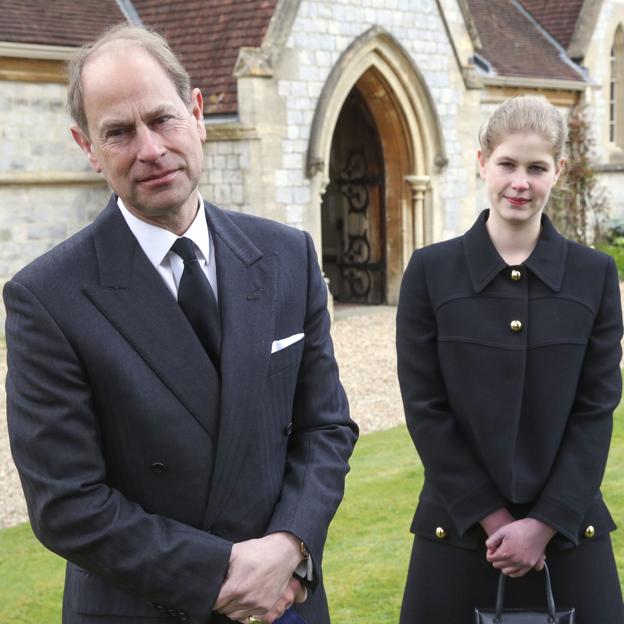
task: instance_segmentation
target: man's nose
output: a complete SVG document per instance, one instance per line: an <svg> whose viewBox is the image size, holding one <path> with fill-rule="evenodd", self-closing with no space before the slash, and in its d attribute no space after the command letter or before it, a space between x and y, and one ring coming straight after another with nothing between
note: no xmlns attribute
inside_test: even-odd
<svg viewBox="0 0 624 624"><path fill-rule="evenodd" d="M137 153L137 158L144 162L156 162L165 152L165 148L163 147L161 138L157 132L155 132L147 126L143 126L136 129Z"/></svg>

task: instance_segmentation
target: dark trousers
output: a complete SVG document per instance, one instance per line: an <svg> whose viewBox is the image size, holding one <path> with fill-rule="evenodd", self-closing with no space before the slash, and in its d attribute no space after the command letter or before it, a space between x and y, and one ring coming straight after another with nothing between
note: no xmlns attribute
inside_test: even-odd
<svg viewBox="0 0 624 624"><path fill-rule="evenodd" d="M400 624L474 624L474 607L494 607L499 573L485 559L485 549L469 550L415 536L401 612ZM624 606L610 538L606 535L593 541L588 541L578 547L563 551L555 546L547 548L547 559L553 583L553 593L558 607L576 607L577 624L624 624ZM505 607L546 609L544 574L530 571L524 578L506 580Z"/></svg>

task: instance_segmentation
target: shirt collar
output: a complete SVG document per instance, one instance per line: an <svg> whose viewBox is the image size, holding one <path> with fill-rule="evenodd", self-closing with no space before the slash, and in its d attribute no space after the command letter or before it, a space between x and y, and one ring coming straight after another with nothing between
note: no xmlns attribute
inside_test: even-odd
<svg viewBox="0 0 624 624"><path fill-rule="evenodd" d="M125 206L122 199L118 196L117 204L128 226L151 263L156 267L160 266L167 255L178 236L169 230L151 224L141 220L131 213ZM193 221L183 236L192 240L207 263L209 263L210 255L210 241L203 200L198 192L199 209Z"/></svg>
<svg viewBox="0 0 624 624"><path fill-rule="evenodd" d="M463 236L464 251L468 268L474 288L478 292L482 291L494 278L499 272L508 266L499 254L491 240L486 227L486 222L489 215L489 210L483 210L475 223ZM542 213L540 234L536 247L524 264L528 268L552 290L558 292L561 288L567 251L567 241L555 228L547 215Z"/></svg>

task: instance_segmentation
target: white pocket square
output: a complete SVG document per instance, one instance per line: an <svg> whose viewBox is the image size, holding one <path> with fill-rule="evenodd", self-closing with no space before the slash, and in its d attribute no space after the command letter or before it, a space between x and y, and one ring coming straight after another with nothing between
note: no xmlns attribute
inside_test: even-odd
<svg viewBox="0 0 624 624"><path fill-rule="evenodd" d="M286 338L278 340L272 342L271 351L272 354L277 352L299 341L304 338L304 333L298 333Z"/></svg>

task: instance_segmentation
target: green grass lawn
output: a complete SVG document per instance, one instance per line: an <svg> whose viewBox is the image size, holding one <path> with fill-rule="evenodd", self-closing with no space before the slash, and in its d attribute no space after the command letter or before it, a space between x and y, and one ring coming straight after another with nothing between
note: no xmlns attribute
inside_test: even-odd
<svg viewBox="0 0 624 624"><path fill-rule="evenodd" d="M356 622L373 622L377 624L393 624L397 622L403 586L411 545L411 537L408 530L422 476L422 471L404 426L387 431L363 436L356 447L344 501L331 528L325 555L324 570L333 624L350 624ZM55 624L59 622L64 563L37 543L27 525L0 531L0 623L25 624ZM618 524L624 526L624 407L616 415L616 424L608 470L603 491ZM617 530L613 535L620 575L624 580L624 536Z"/></svg>

